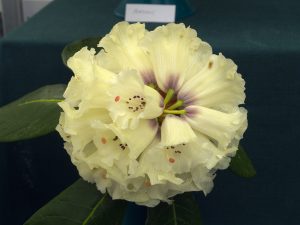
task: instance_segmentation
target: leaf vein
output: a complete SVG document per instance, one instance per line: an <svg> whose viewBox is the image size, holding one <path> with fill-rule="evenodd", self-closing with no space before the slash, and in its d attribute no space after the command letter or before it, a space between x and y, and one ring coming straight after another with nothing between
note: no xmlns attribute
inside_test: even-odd
<svg viewBox="0 0 300 225"><path fill-rule="evenodd" d="M47 103L56 102L60 102L64 100L62 99L37 99L35 100L25 101L25 102L18 104L19 106L35 103Z"/></svg>
<svg viewBox="0 0 300 225"><path fill-rule="evenodd" d="M82 225L86 225L92 217L97 209L102 203L104 200L106 196L106 193L98 202L93 209L89 214L85 220L83 221Z"/></svg>

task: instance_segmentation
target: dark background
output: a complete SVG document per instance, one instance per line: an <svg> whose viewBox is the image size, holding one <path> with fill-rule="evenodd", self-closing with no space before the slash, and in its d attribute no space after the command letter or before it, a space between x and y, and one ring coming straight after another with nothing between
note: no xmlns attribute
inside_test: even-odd
<svg viewBox="0 0 300 225"><path fill-rule="evenodd" d="M250 1L230 0L191 0L197 10L193 16L182 21L197 30L201 38L212 45L215 53L222 52L225 56L234 60L246 81L246 107L249 112L249 127L242 142L253 161L257 171L257 176L250 180L237 177L227 171L220 171L215 180L215 189L206 197L198 194L204 225L300 225L300 189L299 166L300 151L299 147L300 81L300 0L254 0ZM104 36L119 19L112 14L113 10L118 4L117 0L106 1L98 0L56 0L21 27L10 33L0 41L0 104L2 105L46 84L67 83L71 75L61 62L60 53L66 43L86 37ZM77 179L78 175L62 146L62 139L55 133L33 140L0 145L0 209L1 217L0 224L20 225L36 210ZM132 221L128 225L141 225Z"/></svg>

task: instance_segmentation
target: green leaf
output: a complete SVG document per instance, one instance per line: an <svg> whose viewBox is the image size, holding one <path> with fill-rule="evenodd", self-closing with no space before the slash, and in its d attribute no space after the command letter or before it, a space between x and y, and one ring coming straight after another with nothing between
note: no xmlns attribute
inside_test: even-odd
<svg viewBox="0 0 300 225"><path fill-rule="evenodd" d="M176 197L174 202L170 205L163 203L154 208L148 208L148 217L145 225L202 225L200 214L200 210L198 205L192 193L186 193Z"/></svg>
<svg viewBox="0 0 300 225"><path fill-rule="evenodd" d="M126 201L113 200L106 194L101 194L101 192L97 190L95 184L91 184L80 179L65 190L36 212L31 218L26 221L24 225L120 225L122 221L126 206Z"/></svg>
<svg viewBox="0 0 300 225"><path fill-rule="evenodd" d="M101 39L101 37L95 37L91 38L88 38L73 42L65 46L61 54L63 62L67 67L67 60L71 57L78 51L82 48L86 46L89 48L87 49L94 48L96 51L97 54L99 52L101 48L97 47L98 44Z"/></svg>
<svg viewBox="0 0 300 225"><path fill-rule="evenodd" d="M36 137L44 135L54 131L59 119L60 113L60 109L57 103L62 100L63 96L62 96L66 86L61 84L57 84L55 85L51 85L40 88L11 103L0 108L0 142L8 142L22 140Z"/></svg>
<svg viewBox="0 0 300 225"><path fill-rule="evenodd" d="M251 161L246 152L242 146L239 146L239 148L236 154L232 159L229 167L233 173L234 172L237 175L242 177L249 178L253 177L256 175L256 171Z"/></svg>

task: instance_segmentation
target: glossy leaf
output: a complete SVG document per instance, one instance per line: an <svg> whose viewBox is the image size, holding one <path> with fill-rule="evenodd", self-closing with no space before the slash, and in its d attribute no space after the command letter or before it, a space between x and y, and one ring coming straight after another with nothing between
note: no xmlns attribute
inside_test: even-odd
<svg viewBox="0 0 300 225"><path fill-rule="evenodd" d="M231 171L235 173L236 175L247 178L250 178L256 175L256 171L251 161L246 152L242 146L239 146L239 148L235 156L236 157L233 157L231 161L230 166Z"/></svg>
<svg viewBox="0 0 300 225"><path fill-rule="evenodd" d="M88 38L73 42L65 46L61 54L63 62L67 67L67 60L71 57L78 51L82 48L86 46L90 49L90 48L94 48L98 54L101 48L97 47L98 44L101 38L102 37L95 37L93 38Z"/></svg>
<svg viewBox="0 0 300 225"><path fill-rule="evenodd" d="M106 194L101 194L101 192L97 190L95 185L86 182L80 179L65 190L43 207L36 212L24 225L118 225L122 222L126 206L126 201L113 200Z"/></svg>
<svg viewBox="0 0 300 225"><path fill-rule="evenodd" d="M174 202L170 206L166 203L161 203L156 207L148 209L148 217L145 225L202 225L199 207L192 193L186 193L176 197Z"/></svg>
<svg viewBox="0 0 300 225"><path fill-rule="evenodd" d="M36 90L13 102L0 108L0 142L8 142L22 140L36 137L44 135L54 131L59 119L60 113L60 107L56 104L62 100L64 91L67 86L61 84L45 86Z"/></svg>

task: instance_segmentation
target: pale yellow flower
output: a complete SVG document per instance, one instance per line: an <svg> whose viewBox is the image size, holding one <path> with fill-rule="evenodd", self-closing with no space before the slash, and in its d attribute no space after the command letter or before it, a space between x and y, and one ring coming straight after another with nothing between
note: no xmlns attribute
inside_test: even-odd
<svg viewBox="0 0 300 225"><path fill-rule="evenodd" d="M222 54L214 55L210 45L198 38L196 31L181 24L170 24L158 27L153 31L146 31L144 24L130 24L122 22L115 25L111 32L100 41L99 46L103 48L97 55L93 49L83 48L68 60L68 66L73 70L74 74L64 95L65 100L59 104L63 110L57 129L66 142L65 147L80 175L89 182L95 183L101 192L107 192L115 199L122 199L153 207L161 201L170 202L170 198L177 194L189 191L202 191L205 195L212 190L216 170L227 168L247 127L247 111L241 107L245 99L244 87L245 83L232 60L225 58Z"/></svg>

